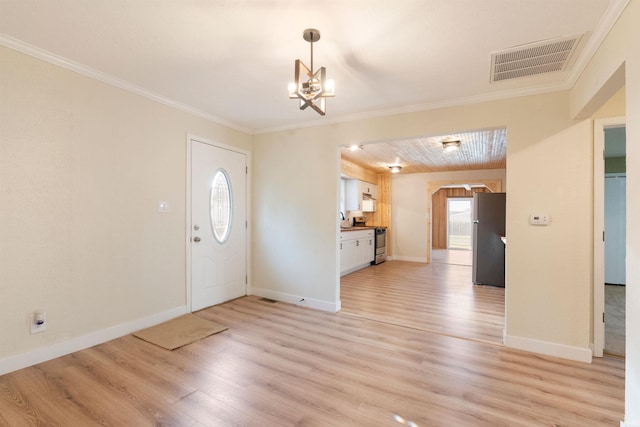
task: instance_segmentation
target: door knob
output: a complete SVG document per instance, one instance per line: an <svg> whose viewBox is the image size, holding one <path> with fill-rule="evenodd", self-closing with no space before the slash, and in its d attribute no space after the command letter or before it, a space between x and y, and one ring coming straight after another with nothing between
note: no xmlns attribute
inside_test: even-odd
<svg viewBox="0 0 640 427"><path fill-rule="evenodd" d="M197 236L193 238L193 241L196 242L200 242L201 240L201 238Z"/></svg>

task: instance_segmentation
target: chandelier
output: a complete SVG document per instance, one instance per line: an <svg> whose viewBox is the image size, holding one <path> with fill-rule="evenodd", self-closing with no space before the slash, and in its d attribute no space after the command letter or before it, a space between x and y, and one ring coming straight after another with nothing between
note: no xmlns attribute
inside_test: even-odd
<svg viewBox="0 0 640 427"><path fill-rule="evenodd" d="M320 32L315 29L306 29L303 33L304 40L310 43L311 59L311 66L309 70L299 59L295 61L295 82L289 83L288 90L290 99L299 99L299 105L301 110L311 107L321 115L325 115L325 98L335 96L333 80L326 80L326 71L325 67L320 67L314 74L313 59L313 43L320 39Z"/></svg>

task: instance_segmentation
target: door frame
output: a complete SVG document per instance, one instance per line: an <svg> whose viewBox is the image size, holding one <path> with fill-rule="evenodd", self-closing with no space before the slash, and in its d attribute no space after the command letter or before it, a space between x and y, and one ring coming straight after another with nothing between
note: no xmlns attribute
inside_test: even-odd
<svg viewBox="0 0 640 427"><path fill-rule="evenodd" d="M185 299L187 312L192 312L192 279L191 275L192 259L191 249L192 207L192 200L191 195L192 185L191 178L192 172L191 149L194 142L206 144L218 148L229 150L246 156L247 173L246 176L246 209L245 216L247 223L245 236L246 266L247 281L246 288L247 295L251 295L251 282L251 223L250 219L251 213L251 152L246 150L233 146L216 142L202 137L187 133L185 146L186 152L186 168L185 227L185 264L186 268L185 275Z"/></svg>
<svg viewBox="0 0 640 427"><path fill-rule="evenodd" d="M604 158L605 138L604 129L609 128L626 126L626 117L622 116L594 120L593 165L593 273L592 277L593 283L593 357L603 357L605 334L605 325L603 319L605 305L604 264L604 242L602 237L604 232L604 196L605 162Z"/></svg>

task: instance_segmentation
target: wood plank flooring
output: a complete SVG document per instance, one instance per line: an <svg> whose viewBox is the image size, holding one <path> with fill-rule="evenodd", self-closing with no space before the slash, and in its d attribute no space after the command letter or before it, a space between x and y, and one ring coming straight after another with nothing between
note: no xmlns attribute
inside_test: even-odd
<svg viewBox="0 0 640 427"><path fill-rule="evenodd" d="M171 352L130 335L38 365L0 376L0 426L20 426L319 426L618 426L624 411L624 361L613 358L596 359L593 364L578 363L508 349L500 345L445 335L341 313L334 314L248 296L200 311L196 315L229 326L228 330ZM389 262L386 267L400 274L412 266ZM438 272L446 277L457 277L460 273L454 268ZM454 313L458 302L452 296L448 301Z"/></svg>
<svg viewBox="0 0 640 427"><path fill-rule="evenodd" d="M626 319L626 286L614 285L605 285L605 339L604 352L611 355L624 357L626 353L625 333L626 327L625 323Z"/></svg>
<svg viewBox="0 0 640 427"><path fill-rule="evenodd" d="M468 250L458 250L436 249L432 249L431 254L431 263L437 263L454 264L472 266L472 251Z"/></svg>
<svg viewBox="0 0 640 427"><path fill-rule="evenodd" d="M341 277L341 293L342 313L354 315L368 319L446 334L453 336L497 343L502 343L504 324L504 288L488 286L474 286L471 281L471 266L436 263L429 264L401 261L389 261Z"/></svg>

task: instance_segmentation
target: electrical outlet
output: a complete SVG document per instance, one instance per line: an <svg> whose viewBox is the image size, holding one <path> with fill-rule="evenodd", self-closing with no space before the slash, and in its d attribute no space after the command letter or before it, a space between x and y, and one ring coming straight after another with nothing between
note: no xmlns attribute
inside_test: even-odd
<svg viewBox="0 0 640 427"><path fill-rule="evenodd" d="M46 331L46 312L38 311L31 314L31 328L30 330L31 334L40 333Z"/></svg>

